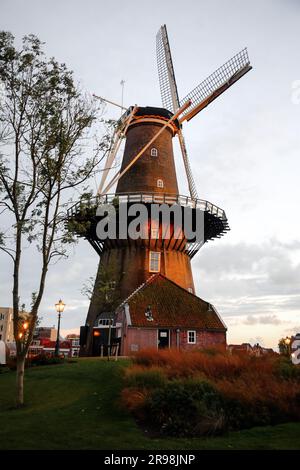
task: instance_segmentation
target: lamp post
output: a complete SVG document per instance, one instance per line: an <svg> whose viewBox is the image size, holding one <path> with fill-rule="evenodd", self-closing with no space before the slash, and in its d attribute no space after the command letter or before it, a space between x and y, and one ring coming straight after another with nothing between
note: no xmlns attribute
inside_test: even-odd
<svg viewBox="0 0 300 470"><path fill-rule="evenodd" d="M288 354L290 357L291 353L291 338L287 337L286 337L284 341L287 347Z"/></svg>
<svg viewBox="0 0 300 470"><path fill-rule="evenodd" d="M64 302L60 299L58 303L55 304L55 307L58 314L58 323L57 336L55 348L55 356L58 357L59 357L60 349L59 339L60 331L60 327L61 313L63 313L65 306Z"/></svg>

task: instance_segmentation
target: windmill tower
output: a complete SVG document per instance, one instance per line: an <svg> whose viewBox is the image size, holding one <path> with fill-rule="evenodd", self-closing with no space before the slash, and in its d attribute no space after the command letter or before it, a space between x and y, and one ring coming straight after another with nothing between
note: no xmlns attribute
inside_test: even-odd
<svg viewBox="0 0 300 470"><path fill-rule="evenodd" d="M191 260L205 242L221 236L229 229L225 211L209 202L198 198L195 181L192 174L182 130L183 123L190 120L251 69L246 48L242 50L202 82L181 100L179 99L166 27L164 24L159 30L156 41L158 71L163 108L132 106L126 110L119 121L107 159L98 191L94 201L89 201L88 209L79 202L68 211L69 220L89 220L89 227L82 235L88 240L100 257L100 262L93 295L88 312L85 329L85 354L91 354L93 349L93 329L98 318L108 313L112 318L112 307L108 300L115 297L115 303L121 302L147 281L155 273L160 273L165 277L190 293L195 294L194 284L191 266ZM183 227L172 225L168 237L164 237L164 227L160 220L154 224L149 214L146 238L133 239L129 237L123 239L119 236L100 239L96 232L97 218L95 207L100 204L114 204L119 207L123 203L129 207L137 202L143 204L148 208L154 204L177 204L182 208L189 207L202 213L204 220L204 235L202 241L187 238ZM173 150L173 138L179 139L190 195L181 197L178 187ZM119 149L121 140L126 138L121 168L108 183L106 181ZM174 236L179 229L181 236ZM105 283L112 287L106 288ZM109 192L115 187L115 192Z"/></svg>

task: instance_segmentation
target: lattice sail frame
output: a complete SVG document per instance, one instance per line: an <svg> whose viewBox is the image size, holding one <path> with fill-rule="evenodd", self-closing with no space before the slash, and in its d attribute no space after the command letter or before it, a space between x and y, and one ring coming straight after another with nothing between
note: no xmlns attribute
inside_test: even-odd
<svg viewBox="0 0 300 470"><path fill-rule="evenodd" d="M200 103L205 101L210 96L220 88L225 85L237 75L244 71L246 72L250 67L250 61L246 47L238 53L220 67L197 86L180 101L180 104L184 103L188 100L192 101L191 106L183 114L183 116L191 113Z"/></svg>
<svg viewBox="0 0 300 470"><path fill-rule="evenodd" d="M163 107L174 113L180 106L178 93L173 65L167 32L166 25L163 25L159 30L156 37L156 47L157 63L161 95Z"/></svg>
<svg viewBox="0 0 300 470"><path fill-rule="evenodd" d="M157 61L159 80L162 102L163 107L174 113L181 106L189 100L192 104L182 113L178 123L182 124L184 120L189 120L209 104L251 69L247 48L245 48L234 56L203 81L179 102L179 98L172 59L166 26L164 24L159 30L156 37L156 43ZM192 198L197 198L197 192L190 165L182 131L180 128L178 135L190 192Z"/></svg>
<svg viewBox="0 0 300 470"><path fill-rule="evenodd" d="M160 88L163 107L175 113L180 108L180 104L171 54L166 25L163 25L158 32L156 38L156 42L157 62ZM198 196L194 179L192 173L190 164L182 131L180 130L178 134L184 165L191 197L196 199Z"/></svg>

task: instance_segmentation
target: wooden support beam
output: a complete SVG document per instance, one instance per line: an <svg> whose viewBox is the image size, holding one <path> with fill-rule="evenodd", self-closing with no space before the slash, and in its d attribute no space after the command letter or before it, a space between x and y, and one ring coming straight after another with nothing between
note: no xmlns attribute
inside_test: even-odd
<svg viewBox="0 0 300 470"><path fill-rule="evenodd" d="M232 76L229 80L218 88L206 98L202 101L188 113L183 116L179 120L180 125L186 120L188 121L201 111L225 91L237 81L244 75L252 69L252 66L248 65L241 70L237 73Z"/></svg>
<svg viewBox="0 0 300 470"><path fill-rule="evenodd" d="M106 161L101 180L97 193L99 196L103 195L102 190L109 172L115 159L121 143L123 135L126 135L127 130L138 108L136 105L135 105L127 119L125 120L122 127L116 131L114 137L114 141L110 151L109 152Z"/></svg>

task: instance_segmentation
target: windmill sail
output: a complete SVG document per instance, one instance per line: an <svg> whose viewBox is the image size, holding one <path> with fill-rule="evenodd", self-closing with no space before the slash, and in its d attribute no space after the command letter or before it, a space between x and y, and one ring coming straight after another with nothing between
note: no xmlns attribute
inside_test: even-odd
<svg viewBox="0 0 300 470"><path fill-rule="evenodd" d="M183 113L183 116L180 121L189 120L209 104L238 80L247 72L252 69L246 47L224 64L202 82L187 95L180 103L181 104L189 100L193 101L191 107Z"/></svg>
<svg viewBox="0 0 300 470"><path fill-rule="evenodd" d="M156 39L157 59L158 71L162 102L163 106L174 113L176 112L180 105L174 70L167 32L166 25L162 25L157 35ZM197 198L196 186L193 177L182 131L180 130L178 134L179 141L189 188L190 194L192 198Z"/></svg>
<svg viewBox="0 0 300 470"><path fill-rule="evenodd" d="M183 158L184 165L186 173L188 184L190 194L193 199L197 199L199 197L198 196L195 183L191 169L191 168L187 152L184 138L181 130L178 131L178 136L182 154Z"/></svg>
<svg viewBox="0 0 300 470"><path fill-rule="evenodd" d="M156 44L157 60L159 80L161 94L163 107L175 113L180 106L172 59L171 54L168 38L167 32L166 25L163 25L158 32L156 38Z"/></svg>

